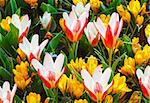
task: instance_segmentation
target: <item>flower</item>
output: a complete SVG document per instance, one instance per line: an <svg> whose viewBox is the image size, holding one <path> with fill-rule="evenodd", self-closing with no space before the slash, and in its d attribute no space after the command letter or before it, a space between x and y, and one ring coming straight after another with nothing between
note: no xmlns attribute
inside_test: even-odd
<svg viewBox="0 0 150 103"><path fill-rule="evenodd" d="M129 57L130 58L125 58L124 62L124 66L118 71L127 76L134 76L135 74L136 69L135 66L135 60L133 58Z"/></svg>
<svg viewBox="0 0 150 103"><path fill-rule="evenodd" d="M90 0L91 7L94 12L97 13L98 13L98 12L100 9L100 7L103 3L99 0Z"/></svg>
<svg viewBox="0 0 150 103"><path fill-rule="evenodd" d="M40 20L44 29L47 29L49 32L50 26L50 25L52 18L51 14L47 12L44 12L43 16L41 17L40 15Z"/></svg>
<svg viewBox="0 0 150 103"><path fill-rule="evenodd" d="M31 19L30 21L28 15L26 15L22 17L21 16L21 20L17 14L13 14L12 17L12 23L17 29L18 27L19 32L19 36L18 41L21 42L24 36L25 37L26 36L29 30L31 23Z"/></svg>
<svg viewBox="0 0 150 103"><path fill-rule="evenodd" d="M105 26L105 28L108 24L110 19L110 15L105 16L107 15L103 14L102 14L101 13L100 18L104 24Z"/></svg>
<svg viewBox="0 0 150 103"><path fill-rule="evenodd" d="M66 29L64 23L64 19L62 18L60 18L59 23L62 29L62 31L66 32Z"/></svg>
<svg viewBox="0 0 150 103"><path fill-rule="evenodd" d="M85 5L87 2L87 0L72 0L75 5L76 5L80 2L81 2Z"/></svg>
<svg viewBox="0 0 150 103"><path fill-rule="evenodd" d="M83 79L83 83L85 87L85 88L88 92L92 100L95 101L99 102L103 100L106 95L107 90L113 85L113 82L111 82L108 86L108 82L111 75L111 70L112 69L108 68L102 73L102 69L99 67L97 67L94 72L93 76L90 75L85 69L81 70L81 75Z"/></svg>
<svg viewBox="0 0 150 103"><path fill-rule="evenodd" d="M39 45L38 46L39 36L40 35L36 34L34 35L33 36L31 42L31 44L25 36L23 39L23 43L19 43L19 47L27 56L30 62L31 62L32 59L35 58L39 60L40 58L40 56L44 48L48 42L48 39L44 41Z"/></svg>
<svg viewBox="0 0 150 103"><path fill-rule="evenodd" d="M87 25L87 28L84 29L84 31L88 40L90 44L94 47L98 45L99 37L99 33L96 28L93 22L89 22Z"/></svg>
<svg viewBox="0 0 150 103"><path fill-rule="evenodd" d="M123 95L127 92L133 91L127 87L126 81L126 77L124 76L120 76L120 73L117 73L113 78L114 84L113 82L113 86L110 88L109 92L112 92L112 94L117 94L121 93L121 97L120 98L123 96L125 96Z"/></svg>
<svg viewBox="0 0 150 103"><path fill-rule="evenodd" d="M13 99L17 88L17 85L15 84L11 92L10 87L10 85L8 81L5 81L2 87L0 87L0 102L3 103L13 103Z"/></svg>
<svg viewBox="0 0 150 103"><path fill-rule="evenodd" d="M7 16L6 19L2 19L1 23L0 24L2 28L8 32L10 31L10 26L9 25L11 21L12 20L10 16Z"/></svg>
<svg viewBox="0 0 150 103"><path fill-rule="evenodd" d="M128 23L130 23L131 17L130 13L126 10L124 10L123 5L122 7L122 3L121 5L117 6L117 11L122 18L123 20L124 21Z"/></svg>
<svg viewBox="0 0 150 103"><path fill-rule="evenodd" d="M63 94L66 92L67 92L67 88L68 78L66 75L67 74L63 74L60 79L58 83L58 87Z"/></svg>
<svg viewBox="0 0 150 103"><path fill-rule="evenodd" d="M75 100L74 103L87 103L89 102L85 99L78 99L80 100Z"/></svg>
<svg viewBox="0 0 150 103"><path fill-rule="evenodd" d="M113 97L111 95L107 95L104 100L104 103L113 103Z"/></svg>
<svg viewBox="0 0 150 103"><path fill-rule="evenodd" d="M35 94L37 93L30 92L28 96L27 94L26 101L27 99L27 103L41 103L40 100L41 102L41 98L40 94Z"/></svg>
<svg viewBox="0 0 150 103"><path fill-rule="evenodd" d="M25 53L19 48L18 47L17 52L22 60L24 60L26 57Z"/></svg>
<svg viewBox="0 0 150 103"><path fill-rule="evenodd" d="M14 69L13 68L13 72L15 76L14 75L14 80L17 85L18 88L22 90L23 90L28 86L31 81L31 78L29 78L28 73L28 66L29 66L28 62L21 62L20 65L16 65L16 70Z"/></svg>
<svg viewBox="0 0 150 103"><path fill-rule="evenodd" d="M150 35L150 24L148 24L145 29L145 33L146 37L149 37Z"/></svg>
<svg viewBox="0 0 150 103"><path fill-rule="evenodd" d="M55 62L53 60L50 54L46 53L44 59L43 66L38 60L34 59L32 60L31 63L37 72L39 76L45 85L46 87L50 88L54 88L56 87L61 76L62 76L66 69L65 67L62 69L64 61L64 57L65 58L63 54L59 54L56 59Z"/></svg>
<svg viewBox="0 0 150 103"><path fill-rule="evenodd" d="M141 26L144 20L144 17L139 15L136 17L136 24L139 26Z"/></svg>
<svg viewBox="0 0 150 103"><path fill-rule="evenodd" d="M137 0L131 0L129 3L128 7L127 5L128 10L134 15L135 19L139 13L141 9L140 2Z"/></svg>
<svg viewBox="0 0 150 103"><path fill-rule="evenodd" d="M98 22L94 22L96 26L96 27L98 30L100 34L104 44L107 48L111 48L115 47L116 44L118 40L118 38L120 34L122 27L123 23L122 18L119 23L119 17L118 13L116 13L114 12L111 16L109 23L107 27L105 27L102 21L98 16L97 21Z"/></svg>
<svg viewBox="0 0 150 103"><path fill-rule="evenodd" d="M84 28L85 28L88 21L88 17L89 13L88 13L90 5L88 4L84 7L82 3L81 2L76 5L78 6L72 6L72 10L70 14L69 15L65 12L63 13L64 23L66 31L66 35L71 42L76 42L80 40L82 36L82 34L84 30Z"/></svg>
<svg viewBox="0 0 150 103"><path fill-rule="evenodd" d="M134 37L132 40L132 50L134 54L139 50L141 50L141 45L139 43L139 38L137 37L138 38Z"/></svg>
<svg viewBox="0 0 150 103"><path fill-rule="evenodd" d="M7 1L4 0L0 0L0 7L4 7L5 6L5 2Z"/></svg>
<svg viewBox="0 0 150 103"><path fill-rule="evenodd" d="M144 96L149 99L150 99L150 66L147 66L144 71L144 74L141 69L137 69L136 73L139 80L140 85Z"/></svg>
<svg viewBox="0 0 150 103"><path fill-rule="evenodd" d="M38 0L23 0L30 5L30 6L34 8L37 7L38 3L37 4Z"/></svg>
<svg viewBox="0 0 150 103"><path fill-rule="evenodd" d="M134 91L129 100L129 103L139 103L141 100L140 92L138 91Z"/></svg>

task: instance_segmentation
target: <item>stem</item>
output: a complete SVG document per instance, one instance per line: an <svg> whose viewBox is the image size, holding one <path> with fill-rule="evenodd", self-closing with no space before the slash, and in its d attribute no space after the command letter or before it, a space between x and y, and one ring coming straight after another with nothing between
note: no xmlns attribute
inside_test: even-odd
<svg viewBox="0 0 150 103"><path fill-rule="evenodd" d="M109 67L111 67L112 57L113 51L112 47L110 50L109 48Z"/></svg>
<svg viewBox="0 0 150 103"><path fill-rule="evenodd" d="M129 22L129 26L131 30L132 33L133 31L133 29L130 23Z"/></svg>

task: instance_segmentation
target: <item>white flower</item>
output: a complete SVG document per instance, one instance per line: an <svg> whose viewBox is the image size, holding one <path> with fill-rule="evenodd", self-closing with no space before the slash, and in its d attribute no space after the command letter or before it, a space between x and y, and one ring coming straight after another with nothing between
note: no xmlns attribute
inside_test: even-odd
<svg viewBox="0 0 150 103"><path fill-rule="evenodd" d="M47 12L45 12L42 17L40 15L40 20L44 29L49 29L50 27L50 25L52 18L51 14Z"/></svg>
<svg viewBox="0 0 150 103"><path fill-rule="evenodd" d="M13 103L13 99L17 88L17 85L15 84L11 92L10 87L10 86L9 82L5 81L2 87L0 87L0 102L5 103Z"/></svg>
<svg viewBox="0 0 150 103"><path fill-rule="evenodd" d="M65 71L66 70L65 66L63 69L64 57L64 55L63 54L59 54L56 59L55 62L53 60L50 54L46 53L46 56L45 54L43 65L37 60L35 59L34 58L31 62L33 66L36 70L39 76L45 85L46 86L49 88L53 88L56 87L59 80L62 75Z"/></svg>
<svg viewBox="0 0 150 103"><path fill-rule="evenodd" d="M25 37L26 36L29 30L31 23L31 19L30 21L28 15L23 16L20 20L19 16L17 14L13 14L12 17L12 23L17 29L18 27L19 32L19 36L18 41L21 42L24 36Z"/></svg>
<svg viewBox="0 0 150 103"><path fill-rule="evenodd" d="M43 41L39 46L39 42L38 44L39 40L39 36L40 35L37 34L33 35L31 42L31 44L26 37L23 38L23 42L21 43L19 43L19 47L28 57L29 61L30 61L34 58L38 59L39 61L40 57L40 56L44 48L48 42L48 40Z"/></svg>

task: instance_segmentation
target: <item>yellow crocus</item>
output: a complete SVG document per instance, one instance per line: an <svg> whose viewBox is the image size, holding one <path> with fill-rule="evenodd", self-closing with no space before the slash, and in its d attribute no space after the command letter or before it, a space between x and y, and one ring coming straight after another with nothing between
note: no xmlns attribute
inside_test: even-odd
<svg viewBox="0 0 150 103"><path fill-rule="evenodd" d="M148 24L145 29L145 33L146 37L149 37L150 35L150 24Z"/></svg>
<svg viewBox="0 0 150 103"><path fill-rule="evenodd" d="M66 32L66 29L64 23L64 19L62 18L60 18L59 23L63 31Z"/></svg>
<svg viewBox="0 0 150 103"><path fill-rule="evenodd" d="M22 90L26 88L27 85L31 82L31 78L29 78L28 73L28 66L29 66L28 62L21 62L20 65L16 65L16 69L13 69L13 72L15 76L14 77L15 83L16 83L18 88Z"/></svg>
<svg viewBox="0 0 150 103"><path fill-rule="evenodd" d="M139 13L141 9L140 2L137 0L131 0L129 3L128 7L127 5L128 10L134 15L135 19Z"/></svg>
<svg viewBox="0 0 150 103"><path fill-rule="evenodd" d="M85 5L87 2L87 0L72 0L75 5L76 5L80 2L81 2Z"/></svg>
<svg viewBox="0 0 150 103"><path fill-rule="evenodd" d="M140 92L138 91L134 91L129 100L129 103L139 103L141 100Z"/></svg>
<svg viewBox="0 0 150 103"><path fill-rule="evenodd" d="M123 8L122 4L118 6L117 7L117 11L122 18L123 20L124 21L128 23L130 23L131 17L130 13L126 10Z"/></svg>
<svg viewBox="0 0 150 103"><path fill-rule="evenodd" d="M80 100L75 100L74 103L87 103L89 102L85 99L78 99Z"/></svg>
<svg viewBox="0 0 150 103"><path fill-rule="evenodd" d="M110 15L105 16L107 15L103 14L102 14L101 13L100 18L103 22L105 26L107 26L109 22L110 18Z"/></svg>
<svg viewBox="0 0 150 103"><path fill-rule="evenodd" d="M135 69L136 71L135 64L135 60L133 58L129 57L130 58L125 58L124 62L124 66L118 71L127 76L134 76L135 74Z"/></svg>
<svg viewBox="0 0 150 103"><path fill-rule="evenodd" d="M63 74L59 81L58 86L58 87L63 94L67 91L67 89L68 77L64 74Z"/></svg>
<svg viewBox="0 0 150 103"><path fill-rule="evenodd" d="M40 103L41 99L41 98L40 94L35 94L37 93L30 92L28 96L26 97L27 103Z"/></svg>
<svg viewBox="0 0 150 103"><path fill-rule="evenodd" d="M18 47L17 52L22 60L24 60L26 57L25 53L19 48Z"/></svg>
<svg viewBox="0 0 150 103"><path fill-rule="evenodd" d="M6 19L2 19L1 23L0 24L2 28L8 32L10 31L10 26L9 25L11 21L11 17L9 16L7 16Z"/></svg>
<svg viewBox="0 0 150 103"><path fill-rule="evenodd" d="M107 95L104 100L104 103L113 103L113 97L111 95Z"/></svg>
<svg viewBox="0 0 150 103"><path fill-rule="evenodd" d="M0 7L4 7L5 5L6 0L0 0Z"/></svg>
<svg viewBox="0 0 150 103"><path fill-rule="evenodd" d="M96 56L95 58L92 54L88 59L87 61L86 68L88 72L89 72L92 76L95 70L98 65L98 60L97 62Z"/></svg>
<svg viewBox="0 0 150 103"><path fill-rule="evenodd" d="M143 53L146 63L149 61L150 57L150 46L148 46L148 44L144 46L143 50L144 54Z"/></svg>
<svg viewBox="0 0 150 103"><path fill-rule="evenodd" d="M136 24L139 26L141 26L144 20L144 17L139 15L136 17Z"/></svg>
<svg viewBox="0 0 150 103"><path fill-rule="evenodd" d="M37 4L38 0L23 0L32 7L34 8L37 7L38 3Z"/></svg>
<svg viewBox="0 0 150 103"><path fill-rule="evenodd" d="M80 58L78 59L77 57L74 63L74 60L72 59L68 65L68 67L72 70L77 70L75 71L80 72L82 68L85 68L86 64L84 59Z"/></svg>
<svg viewBox="0 0 150 103"><path fill-rule="evenodd" d="M138 37L134 37L132 40L132 50L134 54L139 50L141 50L141 45L139 43L139 38Z"/></svg>
<svg viewBox="0 0 150 103"><path fill-rule="evenodd" d="M96 13L99 11L100 7L103 3L99 0L90 0L90 3L92 10Z"/></svg>
<svg viewBox="0 0 150 103"><path fill-rule="evenodd" d="M110 88L109 92L112 92L112 94L117 94L121 93L121 97L120 98L123 96L125 96L123 95L127 92L133 91L127 87L126 81L126 77L124 76L120 76L120 73L117 73L113 78L114 84L113 82L113 86Z"/></svg>

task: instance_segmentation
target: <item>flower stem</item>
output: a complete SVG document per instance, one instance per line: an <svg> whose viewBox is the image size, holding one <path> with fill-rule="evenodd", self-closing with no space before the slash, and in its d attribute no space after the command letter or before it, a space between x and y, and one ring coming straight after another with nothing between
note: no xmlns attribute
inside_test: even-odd
<svg viewBox="0 0 150 103"><path fill-rule="evenodd" d="M111 49L113 48L109 49L109 67L111 67L112 59L113 49Z"/></svg>

